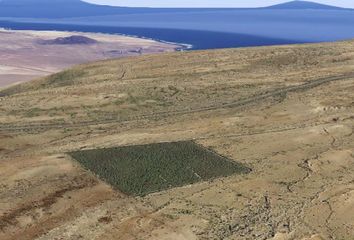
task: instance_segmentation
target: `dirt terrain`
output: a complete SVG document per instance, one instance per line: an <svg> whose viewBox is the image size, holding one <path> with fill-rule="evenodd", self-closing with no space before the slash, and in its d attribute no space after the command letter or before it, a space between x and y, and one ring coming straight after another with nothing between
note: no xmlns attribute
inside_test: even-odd
<svg viewBox="0 0 354 240"><path fill-rule="evenodd" d="M36 239L40 240L63 239L174 239L179 240L208 239L263 240L351 240L354 233L354 40L346 42L175 53L169 53L103 61L79 66L55 75L0 91L0 240ZM112 188L84 169L65 153L78 150L187 140L191 140L224 156L241 163L252 169L251 173L221 178L138 197L127 196Z"/></svg>
<svg viewBox="0 0 354 240"><path fill-rule="evenodd" d="M36 78L54 73L74 65L94 61L127 56L136 56L141 54L167 52L173 51L181 46L171 44L167 44L149 40L116 35L86 33L47 31L22 31L6 30L0 29L0 88L6 86L16 83L31 80Z"/></svg>

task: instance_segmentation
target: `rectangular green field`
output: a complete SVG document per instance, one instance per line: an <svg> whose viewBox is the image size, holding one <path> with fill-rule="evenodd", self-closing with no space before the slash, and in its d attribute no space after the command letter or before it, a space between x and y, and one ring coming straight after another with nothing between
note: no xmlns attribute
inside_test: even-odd
<svg viewBox="0 0 354 240"><path fill-rule="evenodd" d="M82 166L95 174L100 178L114 187L127 194L137 196L143 196L147 194L185 185L208 180L220 177L225 177L234 174L248 173L251 170L239 163L234 162L190 141L174 142L143 145L127 146L103 149L87 150L68 153L72 157L77 160Z"/></svg>

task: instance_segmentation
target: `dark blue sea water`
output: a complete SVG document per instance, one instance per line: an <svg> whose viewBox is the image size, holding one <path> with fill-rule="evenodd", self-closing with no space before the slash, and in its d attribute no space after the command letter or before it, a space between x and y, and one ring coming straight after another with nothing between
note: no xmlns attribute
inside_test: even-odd
<svg viewBox="0 0 354 240"><path fill-rule="evenodd" d="M57 30L122 34L143 37L158 40L193 45L193 49L205 49L260 46L312 42L336 41L354 38L354 10L328 10L324 9L314 10L303 9L299 10L278 9L254 9L242 10L238 9L220 10L196 10L192 13L190 9L185 12L162 12L127 14L70 18L44 19L33 18L29 19L7 18L0 18L0 27L16 29L43 30Z"/></svg>
<svg viewBox="0 0 354 240"><path fill-rule="evenodd" d="M204 49L261 46L310 42L336 41L354 38L354 9L343 9L306 1L296 1L264 8L250 8L246 9L228 8L133 8L94 5L80 0L0 0L0 27L18 29L41 30L57 30L122 34L143 37L158 40L193 45L193 49Z"/></svg>
<svg viewBox="0 0 354 240"><path fill-rule="evenodd" d="M69 31L90 32L116 34L121 34L146 38L162 41L178 43L189 45L192 46L188 48L196 50L238 47L265 46L274 45L301 43L303 41L258 36L254 35L211 31L195 30L170 29L162 28L153 28L133 27L99 26L81 25L69 24L25 23L5 21L0 21L0 27L16 30L48 30Z"/></svg>

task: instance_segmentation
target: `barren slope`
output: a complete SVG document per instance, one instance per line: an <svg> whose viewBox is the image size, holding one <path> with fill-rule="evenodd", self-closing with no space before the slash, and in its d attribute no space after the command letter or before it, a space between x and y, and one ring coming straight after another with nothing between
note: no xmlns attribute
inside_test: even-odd
<svg viewBox="0 0 354 240"><path fill-rule="evenodd" d="M52 31L22 31L6 30L0 29L0 88L16 83L32 80L36 78L58 72L73 65L93 61L129 56L135 56L150 53L158 53L168 51L174 51L179 45L161 43L156 41L115 35L87 33L79 33Z"/></svg>
<svg viewBox="0 0 354 240"><path fill-rule="evenodd" d="M36 81L16 86L0 92L0 229L0 239L238 239L307 239L351 239L354 235L354 134L354 41L334 43L162 54L158 56L145 56L106 61L78 66L64 72ZM180 140L193 140L229 158L244 164L253 170L250 174L233 176L173 189L140 197L130 197L116 191L84 170L65 153L69 151Z"/></svg>

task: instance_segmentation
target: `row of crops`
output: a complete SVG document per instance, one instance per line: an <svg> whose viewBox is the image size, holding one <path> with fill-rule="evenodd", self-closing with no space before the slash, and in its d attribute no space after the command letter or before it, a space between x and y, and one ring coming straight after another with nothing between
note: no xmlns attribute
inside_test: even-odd
<svg viewBox="0 0 354 240"><path fill-rule="evenodd" d="M131 195L140 196L174 187L181 186L224 176L228 176L232 174L244 173L249 171L249 169L238 163L229 160L190 141L178 142L162 143L145 145L127 146L114 148L100 149L71 152L70 155L80 163L85 168L91 171L109 184L123 192Z"/></svg>

